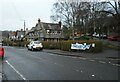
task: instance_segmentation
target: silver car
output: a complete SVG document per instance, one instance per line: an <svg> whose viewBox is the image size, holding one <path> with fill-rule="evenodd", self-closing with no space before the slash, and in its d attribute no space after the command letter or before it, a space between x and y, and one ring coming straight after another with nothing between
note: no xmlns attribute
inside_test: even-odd
<svg viewBox="0 0 120 82"><path fill-rule="evenodd" d="M32 41L28 44L27 48L28 46L28 50L33 50L31 51L38 50L43 50L43 46L41 42L39 41Z"/></svg>

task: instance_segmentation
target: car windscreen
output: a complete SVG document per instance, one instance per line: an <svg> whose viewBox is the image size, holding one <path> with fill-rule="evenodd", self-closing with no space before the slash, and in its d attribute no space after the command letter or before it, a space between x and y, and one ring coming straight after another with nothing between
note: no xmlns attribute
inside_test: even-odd
<svg viewBox="0 0 120 82"><path fill-rule="evenodd" d="M39 44L41 43L37 41L35 42L33 43L35 44Z"/></svg>

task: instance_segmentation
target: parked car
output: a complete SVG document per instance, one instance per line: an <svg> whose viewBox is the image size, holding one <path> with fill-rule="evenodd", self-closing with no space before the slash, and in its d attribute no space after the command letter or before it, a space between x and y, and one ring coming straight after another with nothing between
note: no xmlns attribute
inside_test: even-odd
<svg viewBox="0 0 120 82"><path fill-rule="evenodd" d="M29 45L28 43L27 49L28 47L28 50L33 50L31 51L38 50L43 50L43 46L41 42L39 41L31 41Z"/></svg>
<svg viewBox="0 0 120 82"><path fill-rule="evenodd" d="M4 58L4 48L2 47L2 43L0 43L0 56L3 60Z"/></svg>
<svg viewBox="0 0 120 82"><path fill-rule="evenodd" d="M107 38L108 40L113 41L117 41L118 39L118 37L114 35L109 35Z"/></svg>
<svg viewBox="0 0 120 82"><path fill-rule="evenodd" d="M99 34L94 34L91 36L98 38L99 38Z"/></svg>

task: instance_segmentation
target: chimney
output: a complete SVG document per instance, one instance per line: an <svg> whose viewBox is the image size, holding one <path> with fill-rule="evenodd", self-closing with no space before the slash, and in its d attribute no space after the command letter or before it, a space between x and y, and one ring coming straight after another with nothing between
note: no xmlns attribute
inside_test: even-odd
<svg viewBox="0 0 120 82"><path fill-rule="evenodd" d="M28 28L26 28L26 31L28 31Z"/></svg>
<svg viewBox="0 0 120 82"><path fill-rule="evenodd" d="M23 29L20 30L23 31Z"/></svg>
<svg viewBox="0 0 120 82"><path fill-rule="evenodd" d="M62 24L60 20L59 23L60 28L61 28L61 24Z"/></svg>
<svg viewBox="0 0 120 82"><path fill-rule="evenodd" d="M39 17L38 22L41 22L40 18Z"/></svg>

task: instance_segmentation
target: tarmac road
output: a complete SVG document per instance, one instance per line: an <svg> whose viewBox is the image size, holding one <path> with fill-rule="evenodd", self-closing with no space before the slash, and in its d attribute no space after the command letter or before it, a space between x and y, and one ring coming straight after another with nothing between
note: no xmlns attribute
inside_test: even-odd
<svg viewBox="0 0 120 82"><path fill-rule="evenodd" d="M25 48L6 47L5 48L4 46L5 50L5 58L3 62L3 72L5 76L6 77L2 79L5 80L29 80L27 81L34 80L118 80L119 78L118 71L119 73L119 66L110 65L110 64L102 62L96 62L92 60L90 61L89 59L80 57L74 57L58 55L50 53L45 52L44 50L42 51L29 51Z"/></svg>

